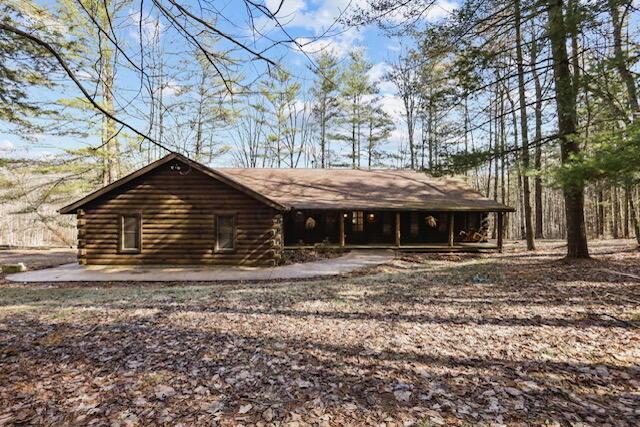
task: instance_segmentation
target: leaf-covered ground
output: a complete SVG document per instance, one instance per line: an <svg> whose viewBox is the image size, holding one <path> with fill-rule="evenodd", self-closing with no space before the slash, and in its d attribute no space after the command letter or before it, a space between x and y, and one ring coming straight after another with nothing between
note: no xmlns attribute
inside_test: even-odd
<svg viewBox="0 0 640 427"><path fill-rule="evenodd" d="M503 255L409 255L371 274L327 280L252 284L83 284L17 285L0 280L0 424L33 424L132 425L165 424L357 425L368 424L407 425L491 424L640 425L640 253L629 240L592 243L593 260L567 263L560 259L564 248L561 242L547 242L537 253L527 254L514 244Z"/></svg>

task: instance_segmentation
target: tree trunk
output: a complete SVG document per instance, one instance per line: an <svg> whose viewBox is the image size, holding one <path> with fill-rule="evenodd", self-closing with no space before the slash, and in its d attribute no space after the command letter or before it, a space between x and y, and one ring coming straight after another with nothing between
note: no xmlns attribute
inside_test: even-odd
<svg viewBox="0 0 640 427"><path fill-rule="evenodd" d="M195 160L199 162L202 153L203 139L203 130L202 132L204 117L204 106L206 101L205 96L205 71L202 71L200 78L198 90L199 99L198 100L198 106L197 117L196 130L195 153Z"/></svg>
<svg viewBox="0 0 640 427"><path fill-rule="evenodd" d="M489 153L493 152L492 151L493 143L493 123L494 119L493 114L493 105L490 103L493 101L488 101L490 102L489 109L489 118L488 123L489 121L488 144L489 144L488 149ZM491 187L492 165L492 160L490 156L488 164L488 170L486 188L486 197L490 199L491 193Z"/></svg>
<svg viewBox="0 0 640 427"><path fill-rule="evenodd" d="M536 34L533 32L531 44L531 70L533 77L536 98L535 105L535 145L534 166L537 172L535 177L534 184L535 216L535 239L541 239L544 237L543 224L543 217L542 178L540 174L542 167L542 146L541 142L542 138L542 87L538 73L536 69L536 64L538 56Z"/></svg>
<svg viewBox="0 0 640 427"><path fill-rule="evenodd" d="M493 193L494 193L494 199L497 203L498 199L498 192L499 170L499 154L498 156L499 148L500 136L498 127L499 121L498 96L503 97L496 84L496 94L494 116L495 117L494 130L494 167L495 173Z"/></svg>
<svg viewBox="0 0 640 427"><path fill-rule="evenodd" d="M421 129L421 170L425 170L425 154L426 142L427 132L424 119L424 114L422 114L421 123L422 124Z"/></svg>
<svg viewBox="0 0 640 427"><path fill-rule="evenodd" d="M521 27L521 19L520 0L515 0L514 4L516 47L516 55L518 76L519 101L521 130L522 152L522 161L525 172L523 175L523 193L524 203L525 229L527 245L527 250L535 250L534 235L532 220L532 211L530 193L529 178L527 172L529 168L529 152L528 129L528 123L527 116L524 71L522 48Z"/></svg>
<svg viewBox="0 0 640 427"><path fill-rule="evenodd" d="M160 88L158 96L158 142L163 143L164 125L164 106L163 102L164 84L164 68L163 66L164 62L160 56L159 73L159 86ZM154 144L154 149L156 153L155 159L160 158L160 148Z"/></svg>
<svg viewBox="0 0 640 427"><path fill-rule="evenodd" d="M325 169L326 165L326 159L325 155L326 151L326 122L325 118L326 112L326 103L324 99L323 99L320 112L320 137L321 159L321 168Z"/></svg>
<svg viewBox="0 0 640 427"><path fill-rule="evenodd" d="M107 185L118 179L119 159L119 150L117 137L116 124L110 117L103 117L103 127L101 132L103 149L103 164L102 177L103 185ZM101 52L102 68L100 77L103 94L102 95L103 108L108 112L114 114L113 86L114 84L114 74L113 51L108 47L103 47Z"/></svg>
<svg viewBox="0 0 640 427"><path fill-rule="evenodd" d="M604 193L601 182L597 186L597 228L598 226L597 234L599 238L603 238L605 230L605 220L604 197Z"/></svg>
<svg viewBox="0 0 640 427"><path fill-rule="evenodd" d="M636 83L633 75L628 66L622 46L622 32L624 17L620 17L618 6L619 2L615 0L608 0L609 10L612 20L614 44L614 58L616 67L621 78L626 87L628 104L632 114L631 121L635 121L640 113L640 109L638 100ZM629 216L633 225L638 243L640 244L640 235L638 225L638 218L636 214L633 195L628 185L625 188L625 220L623 234L628 238Z"/></svg>
<svg viewBox="0 0 640 427"><path fill-rule="evenodd" d="M568 0L566 27L571 40L571 51L572 49L571 61L573 76L573 88L576 99L579 92L580 78L580 74L578 36L578 9L577 0ZM576 116L576 123L577 125L578 116Z"/></svg>
<svg viewBox="0 0 640 427"><path fill-rule="evenodd" d="M356 120L356 128L357 130L356 134L357 142L356 146L357 152L357 168L360 169L361 165L361 128L360 130L361 124L361 110L360 106L358 106Z"/></svg>
<svg viewBox="0 0 640 427"><path fill-rule="evenodd" d="M640 112L635 81L633 75L628 67L622 47L622 29L623 23L620 17L618 7L619 1L613 0L609 0L609 9L612 20L614 43L614 55L615 63L621 78L626 87L629 107L631 108L632 114L636 114Z"/></svg>
<svg viewBox="0 0 640 427"><path fill-rule="evenodd" d="M433 168L433 121L434 109L432 97L433 97L432 90L430 87L429 101L428 122L428 167L431 172Z"/></svg>
<svg viewBox="0 0 640 427"><path fill-rule="evenodd" d="M630 236L629 223L630 221L629 202L632 196L629 185L626 184L624 194L624 213L623 236L625 238L629 238Z"/></svg>
<svg viewBox="0 0 640 427"><path fill-rule="evenodd" d="M548 9L549 21L548 30L552 48L552 53L559 138L562 164L568 164L573 156L579 154L580 148L577 141L572 137L576 132L576 96L569 67L569 61L567 53L567 35L563 10L563 0L548 0L549 10ZM582 183L566 183L563 187L567 235L567 258L589 258L589 253L585 227L584 212L584 187Z"/></svg>
<svg viewBox="0 0 640 427"><path fill-rule="evenodd" d="M412 101L409 97L412 95L408 94L405 94L404 99L404 103L407 126L409 144L410 154L410 161L412 171L416 168L416 159L414 141L414 133L415 127L414 118L414 107Z"/></svg>
<svg viewBox="0 0 640 427"><path fill-rule="evenodd" d="M629 202L631 218L635 233L637 243L640 245L640 220L638 219L638 215L636 211L635 206L633 199L633 197L630 197Z"/></svg>
<svg viewBox="0 0 640 427"><path fill-rule="evenodd" d="M356 117L356 101L354 97L353 101L352 110L353 115L352 120L352 169L356 169L356 121L355 123Z"/></svg>
<svg viewBox="0 0 640 427"><path fill-rule="evenodd" d="M504 203L506 205L510 205L511 195L511 172L510 163L508 155L503 156L503 161L505 162L506 176L506 199ZM505 215L505 234L506 238L510 238L511 234L510 233L510 229L511 223L510 219L511 215ZM506 135L505 137L505 147L506 145Z"/></svg>
<svg viewBox="0 0 640 427"><path fill-rule="evenodd" d="M519 221L520 231L520 238L525 241L526 239L524 212L524 208L522 178L522 173L520 161L520 157L518 154L519 143L518 128L518 122L516 112L515 103L510 94L510 88L505 84L505 93L510 105L511 109L512 122L514 142L514 147L516 154L515 162L517 177L517 197L520 209L518 211L520 215Z"/></svg>
<svg viewBox="0 0 640 427"><path fill-rule="evenodd" d="M500 165L501 197L501 203L506 205L505 171L505 156L506 134L505 116L504 112L505 108L504 95L501 91L500 100ZM467 149L465 143L465 154Z"/></svg>
<svg viewBox="0 0 640 427"><path fill-rule="evenodd" d="M469 125L468 102L468 96L466 93L464 96L464 103L463 101L464 111L464 153L467 157L469 153L468 146L468 139ZM468 173L466 166L464 170L465 177Z"/></svg>
<svg viewBox="0 0 640 427"><path fill-rule="evenodd" d="M368 169L370 170L372 166L372 162L373 142L373 123L372 118L370 118L369 123L369 129L368 150Z"/></svg>
<svg viewBox="0 0 640 427"><path fill-rule="evenodd" d="M612 201L611 205L612 209L612 237L617 240L620 236L620 221L621 223L620 206L618 192L618 187L613 187L611 192L612 196Z"/></svg>

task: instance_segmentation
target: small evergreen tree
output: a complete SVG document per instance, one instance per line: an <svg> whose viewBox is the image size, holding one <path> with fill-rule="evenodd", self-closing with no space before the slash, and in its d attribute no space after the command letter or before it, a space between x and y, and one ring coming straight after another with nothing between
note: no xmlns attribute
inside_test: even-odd
<svg viewBox="0 0 640 427"><path fill-rule="evenodd" d="M373 66L365 60L362 50L353 50L349 57L349 62L341 77L342 84L341 91L341 113L340 120L341 124L347 128L347 132L337 135L338 138L349 143L351 147L351 152L349 156L352 168L359 168L361 164L362 134L363 127L366 123L366 112L367 105L370 101L372 96L376 94L378 90L376 84L369 81L368 73Z"/></svg>
<svg viewBox="0 0 640 427"><path fill-rule="evenodd" d="M329 153L330 129L336 116L339 114L339 84L338 80L340 71L337 63L337 59L330 53L323 51L319 57L317 63L317 67L313 70L315 77L314 85L311 90L312 95L314 99L313 104L313 112L318 124L319 132L320 154L320 167L325 169L329 164Z"/></svg>

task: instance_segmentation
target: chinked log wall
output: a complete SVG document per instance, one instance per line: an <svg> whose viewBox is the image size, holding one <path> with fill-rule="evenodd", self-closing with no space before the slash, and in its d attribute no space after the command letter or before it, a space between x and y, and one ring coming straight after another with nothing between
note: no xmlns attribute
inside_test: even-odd
<svg viewBox="0 0 640 427"><path fill-rule="evenodd" d="M117 265L138 264L172 264L275 265L280 258L283 244L282 233L282 215L276 210L239 191L196 170L183 175L172 171L166 165L137 179L118 189L116 194L103 196L78 212L78 259L81 264ZM142 249L140 254L118 253L120 214L142 213ZM234 214L236 223L236 247L233 252L215 253L215 214Z"/></svg>

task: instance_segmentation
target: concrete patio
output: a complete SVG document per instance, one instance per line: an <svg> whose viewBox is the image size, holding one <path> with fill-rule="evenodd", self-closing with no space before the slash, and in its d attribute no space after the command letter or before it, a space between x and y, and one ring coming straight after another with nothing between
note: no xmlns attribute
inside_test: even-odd
<svg viewBox="0 0 640 427"><path fill-rule="evenodd" d="M118 281L131 282L217 281L253 281L299 279L346 274L367 267L375 266L391 262L394 257L393 251L354 250L341 257L299 264L293 264L268 268L248 267L153 266L86 266L75 263L62 265L57 267L12 274L6 277L9 281L20 282L114 282Z"/></svg>

